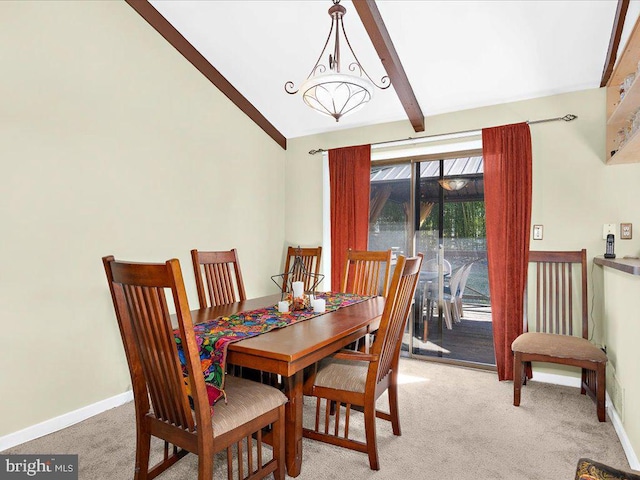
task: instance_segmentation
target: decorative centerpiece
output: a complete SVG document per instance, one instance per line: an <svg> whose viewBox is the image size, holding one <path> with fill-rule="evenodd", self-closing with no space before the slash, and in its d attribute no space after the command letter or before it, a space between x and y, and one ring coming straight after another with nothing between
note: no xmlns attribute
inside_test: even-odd
<svg viewBox="0 0 640 480"><path fill-rule="evenodd" d="M307 271L301 256L299 254L299 247L290 270L282 274L272 276L271 279L280 289L282 293L281 300L278 304L278 309L281 313L285 313L289 311L300 311L312 308L317 286L324 279L324 275L311 273ZM307 290L305 292L305 286L307 286Z"/></svg>
<svg viewBox="0 0 640 480"><path fill-rule="evenodd" d="M292 282L292 293L288 295L290 296L290 300L291 310L295 311L304 310L310 307L310 303L309 296L304 293L304 283L301 281Z"/></svg>

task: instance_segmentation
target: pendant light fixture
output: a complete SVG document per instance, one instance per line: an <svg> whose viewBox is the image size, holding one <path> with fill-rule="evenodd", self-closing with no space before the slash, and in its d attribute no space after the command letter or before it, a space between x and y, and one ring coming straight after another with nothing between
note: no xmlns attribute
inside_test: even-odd
<svg viewBox="0 0 640 480"><path fill-rule="evenodd" d="M468 183L470 179L456 178L448 178L439 180L438 181L442 188L449 191L456 191L461 189L465 187Z"/></svg>
<svg viewBox="0 0 640 480"><path fill-rule="evenodd" d="M364 69L358 60L351 46L345 31L343 21L347 9L339 4L341 0L333 0L333 5L328 12L332 19L331 28L323 49L317 61L306 80L302 84L299 89L295 89L293 81L288 81L285 85L285 91L290 94L301 92L304 102L310 107L323 114L331 116L338 122L341 117L349 113L355 112L372 98L374 87L385 89L391 85L388 76L381 77L380 86L374 82ZM340 46L341 38L345 41L353 60L347 66L348 72L354 72L349 74L341 72L341 55ZM333 37L333 47L326 65L321 62L330 44Z"/></svg>

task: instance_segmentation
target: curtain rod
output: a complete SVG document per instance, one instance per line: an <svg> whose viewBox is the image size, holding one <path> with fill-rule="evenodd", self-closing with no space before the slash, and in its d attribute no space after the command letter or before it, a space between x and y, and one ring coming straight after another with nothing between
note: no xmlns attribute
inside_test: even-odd
<svg viewBox="0 0 640 480"><path fill-rule="evenodd" d="M474 129L472 130L468 130L460 131L416 137L410 137L398 140L373 143L371 144L372 146L398 143L405 141L413 141L418 142L423 139L427 139L437 137L445 137L451 135L459 135L475 133L475 132L480 133L482 129ZM535 124L557 121L562 121L569 122L579 118L573 114L564 115L566 116L544 119L524 122L530 125ZM328 150L320 148L311 150L307 153L314 155L318 153L322 153Z"/></svg>

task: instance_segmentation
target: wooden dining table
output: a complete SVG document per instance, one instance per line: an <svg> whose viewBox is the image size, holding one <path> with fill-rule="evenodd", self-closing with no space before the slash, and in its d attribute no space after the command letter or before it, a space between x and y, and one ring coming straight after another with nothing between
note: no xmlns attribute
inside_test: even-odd
<svg viewBox="0 0 640 480"><path fill-rule="evenodd" d="M303 414L303 369L364 336L370 331L377 329L384 307L384 297L376 297L299 322L229 344L226 360L231 364L255 369L281 375L288 401L285 407L285 460L288 474L293 477L300 475L302 462ZM281 294L276 294L220 306L198 309L191 312L193 323L202 323L218 317L275 305L281 298Z"/></svg>

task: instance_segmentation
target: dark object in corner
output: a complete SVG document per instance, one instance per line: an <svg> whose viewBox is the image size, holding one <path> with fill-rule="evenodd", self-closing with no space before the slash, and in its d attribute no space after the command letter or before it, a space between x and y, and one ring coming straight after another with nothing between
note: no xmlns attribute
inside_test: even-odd
<svg viewBox="0 0 640 480"><path fill-rule="evenodd" d="M594 461L587 458L581 458L578 462L576 472L575 480L640 480L640 475L625 472Z"/></svg>

